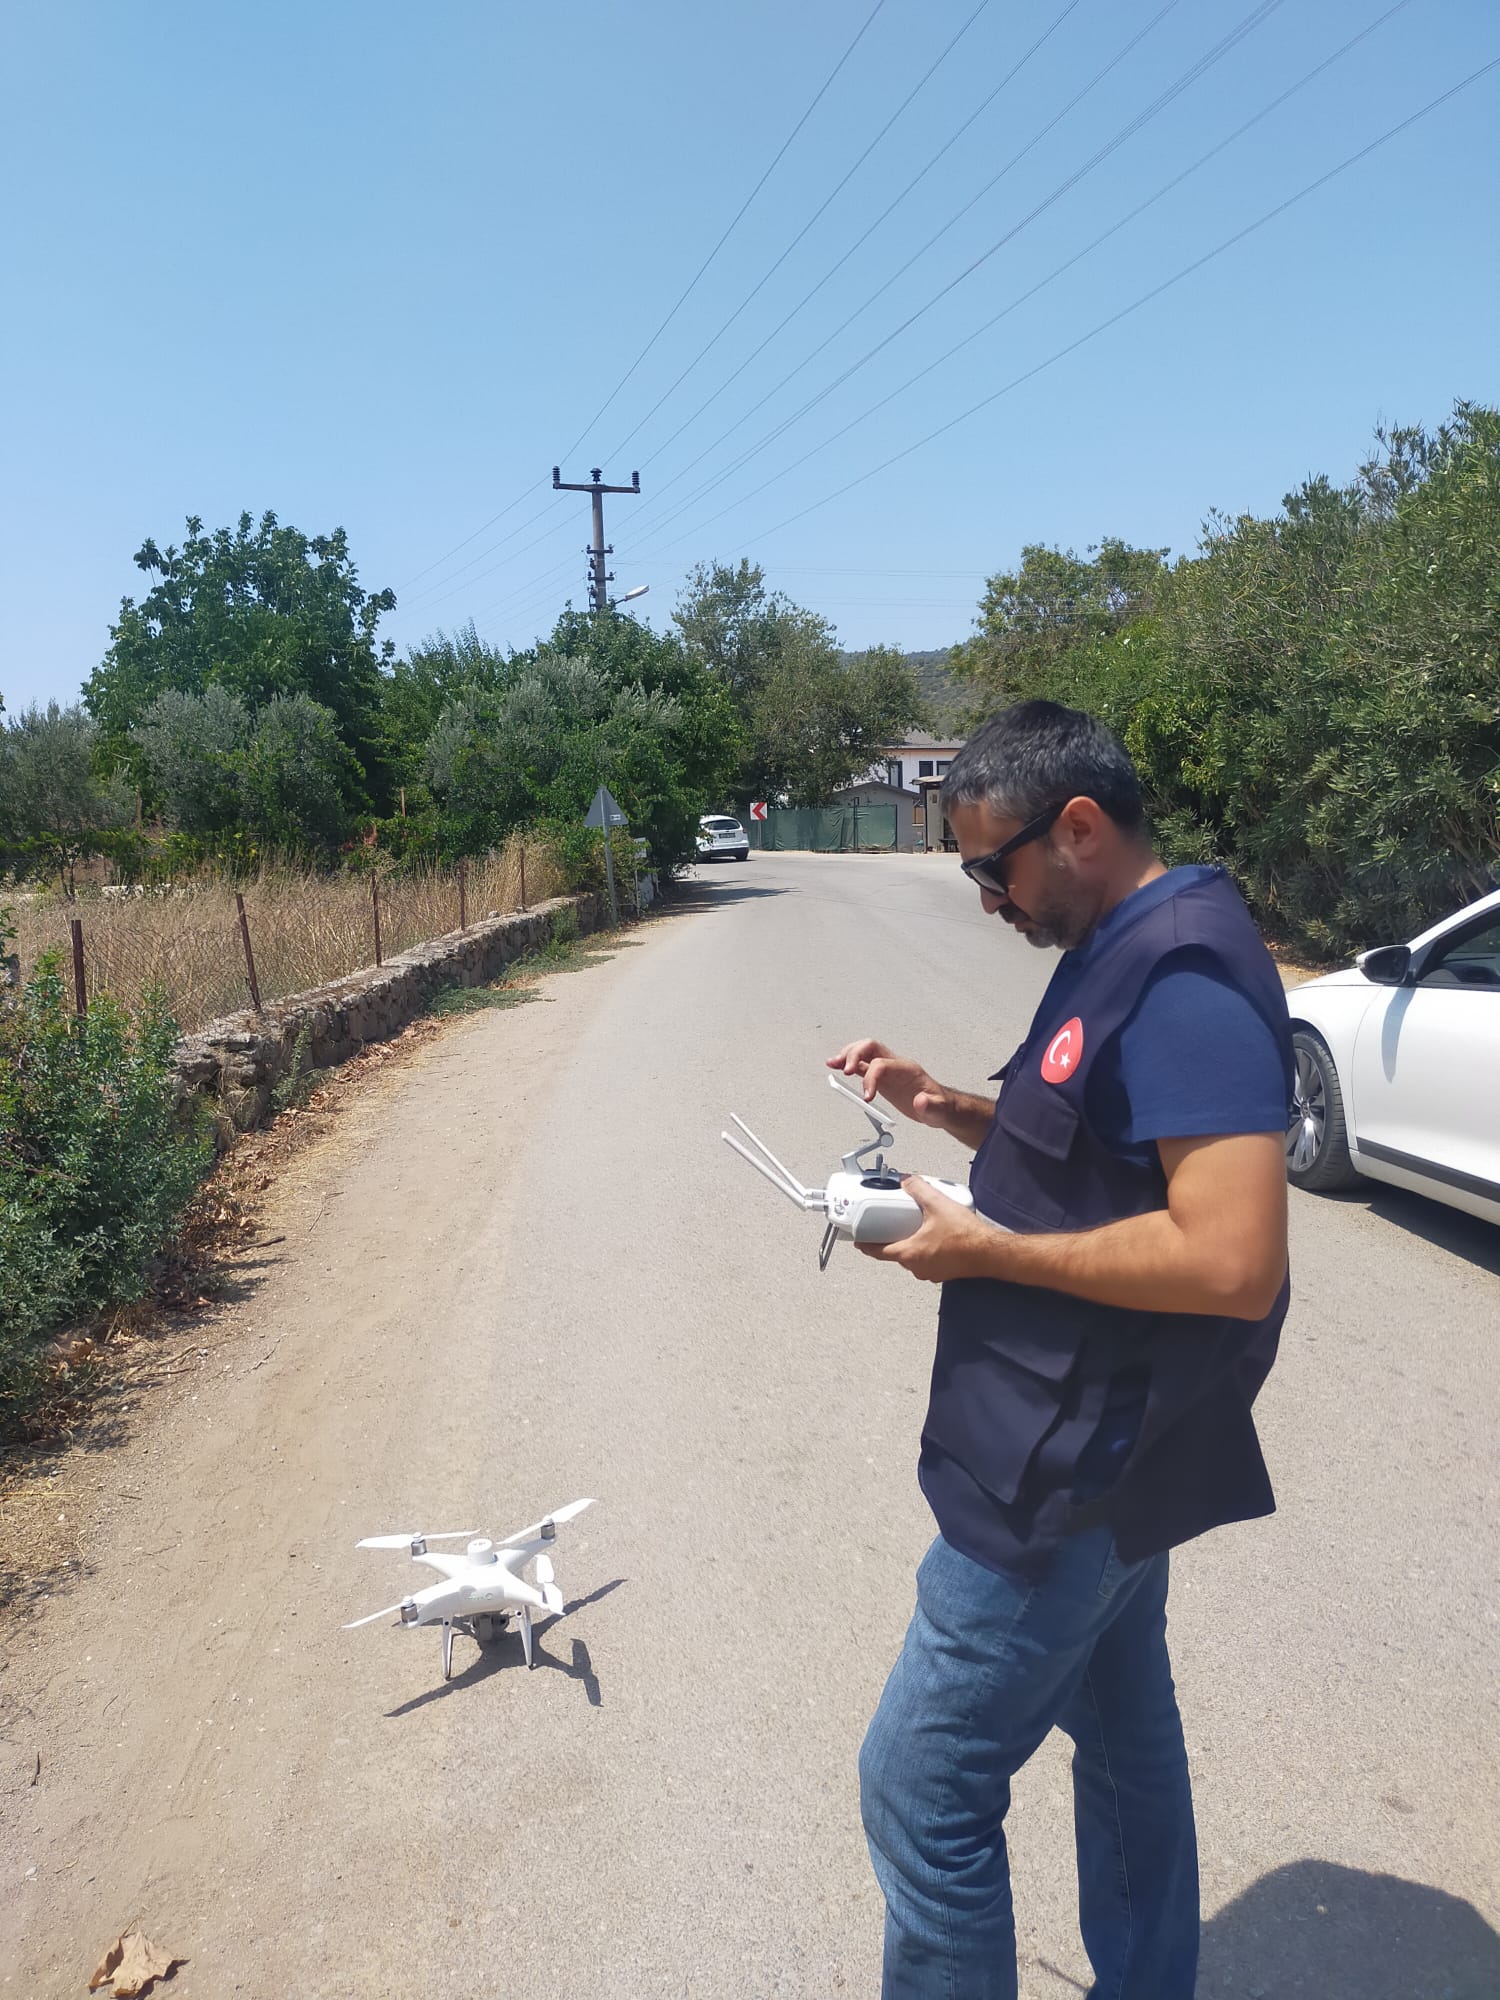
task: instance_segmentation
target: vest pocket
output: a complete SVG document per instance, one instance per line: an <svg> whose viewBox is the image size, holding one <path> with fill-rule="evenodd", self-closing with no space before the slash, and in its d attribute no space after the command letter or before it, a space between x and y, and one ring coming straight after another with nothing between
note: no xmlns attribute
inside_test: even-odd
<svg viewBox="0 0 1500 2000"><path fill-rule="evenodd" d="M1065 1226L1071 1195L1077 1193L1068 1166L1080 1122L1078 1110L1057 1088L1033 1084L1028 1076L1017 1077L1000 1097L995 1123L1009 1144L993 1147L985 1164L992 1172L985 1176L998 1207L1052 1230ZM998 1220L1008 1221L1010 1217L984 1201L982 1208Z"/></svg>
<svg viewBox="0 0 1500 2000"><path fill-rule="evenodd" d="M1037 1450L1058 1419L1059 1386L987 1354L981 1360L983 1375L961 1364L948 1383L940 1383L937 1374L922 1436L952 1457L982 1487L1003 1505L1016 1503L1023 1480Z"/></svg>
<svg viewBox="0 0 1500 2000"><path fill-rule="evenodd" d="M1004 1093L997 1108L997 1120L1015 1138L1049 1158L1062 1163L1068 1158L1079 1125L1079 1112L1056 1086L1028 1088L1020 1079Z"/></svg>
<svg viewBox="0 0 1500 2000"><path fill-rule="evenodd" d="M1082 1350L1075 1303L1057 1294L981 1280L961 1280L944 1285L925 1436L955 1460L1002 1504L1014 1503L1037 1450L1073 1404Z"/></svg>

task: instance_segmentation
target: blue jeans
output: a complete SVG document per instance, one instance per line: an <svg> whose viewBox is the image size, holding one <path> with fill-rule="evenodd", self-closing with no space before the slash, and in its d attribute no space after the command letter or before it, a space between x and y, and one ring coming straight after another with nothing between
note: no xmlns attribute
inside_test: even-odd
<svg viewBox="0 0 1500 2000"><path fill-rule="evenodd" d="M861 1807L874 1868L886 1899L883 2000L1016 2000L1014 1927L1004 1826L1012 1777L1056 1725L1072 1738L1081 1931L1095 1977L1089 2000L1192 2000L1200 1929L1196 1845L1187 1762L1166 1648L1167 1557L1124 1564L1106 1527L1066 1538L1037 1578L997 1575L937 1539L919 1566L917 1608L861 1750Z"/></svg>

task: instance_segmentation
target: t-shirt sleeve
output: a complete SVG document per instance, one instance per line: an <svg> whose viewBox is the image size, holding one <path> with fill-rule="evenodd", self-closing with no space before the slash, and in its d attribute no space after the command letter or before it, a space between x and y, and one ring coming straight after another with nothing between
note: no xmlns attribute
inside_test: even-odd
<svg viewBox="0 0 1500 2000"><path fill-rule="evenodd" d="M1151 980L1119 1037L1119 1079L1129 1111L1125 1142L1136 1144L1167 1138L1285 1131L1288 1114L1288 1087L1277 1037L1248 998L1225 979L1210 956L1187 955L1174 959Z"/></svg>

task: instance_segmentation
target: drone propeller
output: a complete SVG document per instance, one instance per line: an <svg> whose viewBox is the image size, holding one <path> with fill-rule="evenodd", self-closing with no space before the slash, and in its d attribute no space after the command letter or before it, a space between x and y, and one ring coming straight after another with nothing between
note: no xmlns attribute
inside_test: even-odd
<svg viewBox="0 0 1500 2000"><path fill-rule="evenodd" d="M531 1525L497 1543L497 1547L509 1547L541 1537L548 1538L545 1532L549 1527L571 1520L594 1503L592 1499L580 1499L555 1510L541 1521Z"/></svg>
<svg viewBox="0 0 1500 2000"><path fill-rule="evenodd" d="M342 1629L354 1629L377 1621L394 1613L399 1613L402 1608L402 1601L359 1619L345 1624Z"/></svg>
<svg viewBox="0 0 1500 2000"><path fill-rule="evenodd" d="M383 1549L395 1549L406 1548L416 1541L426 1542L465 1539L477 1535L478 1529L439 1534L428 1534L421 1531L368 1537L363 1539L355 1545L360 1548Z"/></svg>

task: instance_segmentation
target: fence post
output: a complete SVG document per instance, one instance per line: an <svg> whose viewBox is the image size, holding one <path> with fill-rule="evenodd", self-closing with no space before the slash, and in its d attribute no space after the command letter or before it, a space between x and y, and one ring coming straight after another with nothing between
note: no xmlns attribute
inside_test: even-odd
<svg viewBox="0 0 1500 2000"><path fill-rule="evenodd" d="M464 859L459 859L457 870L459 898L460 932L466 930L466 868Z"/></svg>
<svg viewBox="0 0 1500 2000"><path fill-rule="evenodd" d="M262 1007L246 912L242 893L236 892L235 900L247 971L248 984L253 1008L257 1015L261 1015Z"/></svg>
<svg viewBox="0 0 1500 2000"><path fill-rule="evenodd" d="M375 964L378 969L382 963L381 931L378 886L378 874L372 869L372 900Z"/></svg>
<svg viewBox="0 0 1500 2000"><path fill-rule="evenodd" d="M520 866L520 910L524 913L527 908L526 881L525 867L526 863L526 850L524 836L520 842L519 852Z"/></svg>
<svg viewBox="0 0 1500 2000"><path fill-rule="evenodd" d="M69 920L71 936L75 994L75 1013L80 1020L86 1016L87 1006L83 937L81 920L75 917Z"/></svg>

